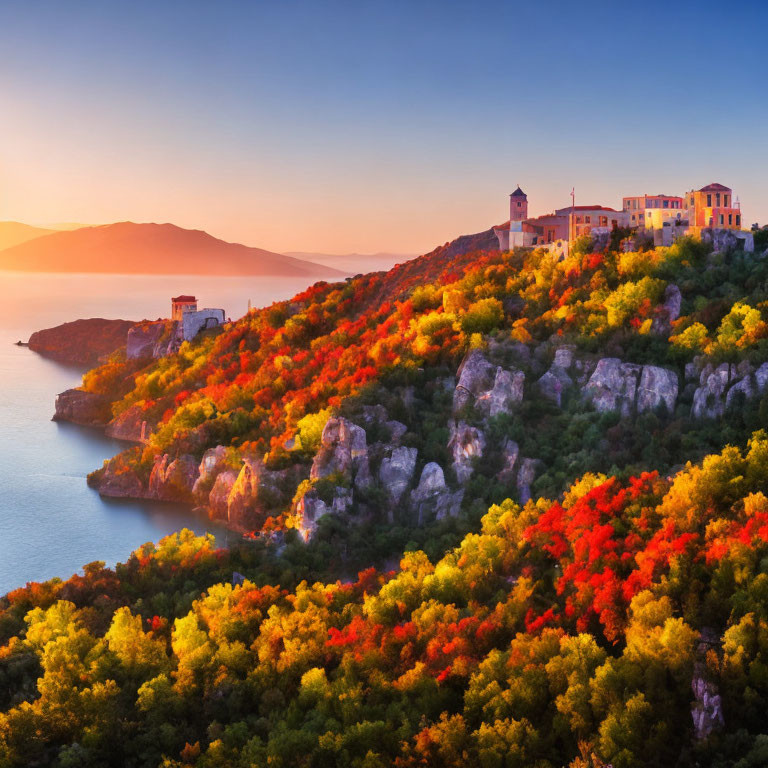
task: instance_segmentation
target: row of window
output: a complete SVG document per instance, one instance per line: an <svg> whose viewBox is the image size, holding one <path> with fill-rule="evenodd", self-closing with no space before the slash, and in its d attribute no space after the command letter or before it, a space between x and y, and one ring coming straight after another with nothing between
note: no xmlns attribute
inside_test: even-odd
<svg viewBox="0 0 768 768"><path fill-rule="evenodd" d="M734 226L734 214L730 213L727 217L728 221L728 226ZM719 214L718 220L721 227L725 226L725 214ZM741 223L741 217L739 214L735 214L735 226L740 227ZM709 222L709 227L714 226L714 217L710 217Z"/></svg>
<svg viewBox="0 0 768 768"><path fill-rule="evenodd" d="M633 198L625 201L624 210L636 210L646 208L682 209L682 201L678 200L661 198L651 198L647 199L637 198ZM644 200L644 204L640 201Z"/></svg>

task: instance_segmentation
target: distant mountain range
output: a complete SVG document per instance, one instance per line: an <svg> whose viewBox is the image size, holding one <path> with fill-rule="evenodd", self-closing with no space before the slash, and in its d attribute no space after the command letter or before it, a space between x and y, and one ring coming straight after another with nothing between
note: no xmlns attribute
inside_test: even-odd
<svg viewBox="0 0 768 768"><path fill-rule="evenodd" d="M183 229L171 224L121 222L66 231L53 232L10 222L0 223L0 270L44 272L67 272L206 275L227 276L273 276L319 278L339 277L350 273L331 266L218 239L203 231Z"/></svg>
<svg viewBox="0 0 768 768"><path fill-rule="evenodd" d="M7 221L5 222L0 222L0 250L12 247L48 234L53 234L56 230L37 227L14 221Z"/></svg>
<svg viewBox="0 0 768 768"><path fill-rule="evenodd" d="M406 262L416 258L418 254L401 254L382 252L371 254L350 253L346 254L331 254L311 252L299 252L285 251L286 255L304 260L326 265L339 269L350 274L365 273L376 271L387 271L397 264Z"/></svg>

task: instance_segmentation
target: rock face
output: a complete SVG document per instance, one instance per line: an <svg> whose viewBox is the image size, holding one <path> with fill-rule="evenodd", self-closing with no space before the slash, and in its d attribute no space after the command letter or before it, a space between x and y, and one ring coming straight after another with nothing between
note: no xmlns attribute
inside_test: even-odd
<svg viewBox="0 0 768 768"><path fill-rule="evenodd" d="M478 397L487 392L493 387L495 382L496 368L485 357L480 350L474 349L466 355L459 368L457 374L458 379L454 393L453 406L454 413L460 411L467 405L475 401Z"/></svg>
<svg viewBox="0 0 768 768"><path fill-rule="evenodd" d="M316 480L337 473L350 479L359 490L370 486L371 479L365 430L342 417L335 417L328 420L321 436L321 446L313 461L310 478Z"/></svg>
<svg viewBox="0 0 768 768"><path fill-rule="evenodd" d="M178 349L180 339L176 322L168 320L153 322L145 322L134 326L128 331L126 345L126 355L129 359L156 358L167 355Z"/></svg>
<svg viewBox="0 0 768 768"><path fill-rule="evenodd" d="M720 228L706 228L701 231L701 238L703 242L711 243L715 253L719 253L734 250L741 250L747 252L754 252L754 237L752 232Z"/></svg>
<svg viewBox="0 0 768 768"><path fill-rule="evenodd" d="M497 476L500 482L506 483L510 483L515 479L520 449L518 444L510 439L506 439L502 448L502 454L504 462L504 466Z"/></svg>
<svg viewBox="0 0 768 768"><path fill-rule="evenodd" d="M348 511L353 502L353 495L350 489L336 487L330 505L321 499L316 490L311 490L300 499L296 507L296 512L300 518L299 530L302 536L306 540L310 539L316 530L318 520L325 514L343 515Z"/></svg>
<svg viewBox="0 0 768 768"><path fill-rule="evenodd" d="M284 477L283 473L268 470L260 459L244 458L242 467L231 489L227 503L227 522L234 527L243 530L252 530L259 527L270 512L287 500L281 488L281 481Z"/></svg>
<svg viewBox="0 0 768 768"><path fill-rule="evenodd" d="M630 363L625 363L617 358L604 358L599 361L585 388L585 393L599 412L619 411L623 417L629 417L633 410L639 377L641 372L641 366Z"/></svg>
<svg viewBox="0 0 768 768"><path fill-rule="evenodd" d="M310 474L310 480L318 480L329 477L337 478L339 482L333 490L333 497L329 503L321 499L316 489L311 489L298 500L294 511L299 519L299 529L306 540L314 533L319 518L328 513L344 514L353 503L354 493L368 489L373 482L370 466L365 429L342 417L333 417L327 422L322 434L320 447L314 458ZM410 480L405 480L413 449L393 448L383 474L390 479L392 492L396 493L398 487L404 483L401 496ZM386 418L386 411L379 406L375 406L362 417L370 421ZM415 454L412 461L415 467Z"/></svg>
<svg viewBox="0 0 768 768"><path fill-rule="evenodd" d="M423 469L418 486L410 494L410 505L417 518L417 524L421 525L428 520L435 519L439 520L449 516L457 516L463 499L464 491L451 492L446 484L443 471L439 464L430 461Z"/></svg>
<svg viewBox="0 0 768 768"><path fill-rule="evenodd" d="M147 493L139 477L133 471L127 471L120 465L119 456L107 462L104 468L89 476L88 484L97 489L100 495L112 498L147 498Z"/></svg>
<svg viewBox="0 0 768 768"><path fill-rule="evenodd" d="M485 434L477 428L468 425L464 422L451 424L451 435L448 446L452 453L454 470L457 478L461 484L465 484L470 478L474 470L474 461L483 455L486 447L486 441Z"/></svg>
<svg viewBox="0 0 768 768"><path fill-rule="evenodd" d="M559 407L561 406L563 393L572 387L574 382L568 372L573 364L574 353L572 348L564 346L556 350L553 362L550 367L537 382L537 386L542 396L552 401Z"/></svg>
<svg viewBox="0 0 768 768"><path fill-rule="evenodd" d="M704 627L701 632L696 650L696 657L691 685L694 697L691 707L695 738L700 741L705 739L724 725L721 696L715 683L708 679L706 672L706 654L712 650L719 654L721 639L712 628Z"/></svg>
<svg viewBox="0 0 768 768"><path fill-rule="evenodd" d="M392 449L390 455L383 458L379 471L379 478L391 504L390 511L390 522L394 519L392 507L396 506L401 500L412 480L415 470L418 452L416 448L398 447Z"/></svg>
<svg viewBox="0 0 768 768"><path fill-rule="evenodd" d="M719 418L724 414L726 405L725 395L732 380L731 373L731 367L726 362L714 369L711 365L706 366L701 373L700 380L700 385L695 392L692 409L693 418Z"/></svg>
<svg viewBox="0 0 768 768"><path fill-rule="evenodd" d="M238 477L238 472L228 469L219 472L207 497L207 506L210 518L216 519L229 520L229 498L231 494Z"/></svg>
<svg viewBox="0 0 768 768"><path fill-rule="evenodd" d="M492 417L509 411L515 403L519 403L523 398L525 375L521 370L508 370L498 367L495 372L494 383L490 390L483 392L477 397L476 404L479 410L488 416Z"/></svg>
<svg viewBox="0 0 768 768"><path fill-rule="evenodd" d="M28 344L33 351L48 357L71 364L92 366L98 363L99 359L126 345L127 333L137 324L131 321L92 318L73 321L48 329L37 331L30 336Z"/></svg>
<svg viewBox="0 0 768 768"><path fill-rule="evenodd" d="M521 504L526 504L531 498L531 491L530 487L534 480L540 463L539 459L525 458L521 462L516 481L518 493L518 497Z"/></svg>
<svg viewBox="0 0 768 768"><path fill-rule="evenodd" d="M108 398L102 395L88 392L78 389L69 389L56 396L54 421L65 421L80 425L104 427L111 418L111 404Z"/></svg>
<svg viewBox="0 0 768 768"><path fill-rule="evenodd" d="M715 368L712 364L705 365L699 374L699 387L695 390L692 409L692 417L713 419L722 417L728 409L737 407L742 399L747 400L764 395L768 386L768 363L764 363L755 371L746 360L738 365L731 365L724 363Z"/></svg>
<svg viewBox="0 0 768 768"><path fill-rule="evenodd" d="M474 349L467 354L458 370L458 379L454 393L453 413L457 414L466 406L473 403L487 416L494 416L507 411L516 403L521 401L523 397L525 374L518 369L506 370L489 362L480 350Z"/></svg>
<svg viewBox="0 0 768 768"><path fill-rule="evenodd" d="M616 358L604 358L599 361L585 387L585 394L599 412L619 411L624 418L630 417L636 408L638 413L654 409L663 403L671 414L674 410L678 393L678 384L677 375L674 371L654 366L641 366L636 364L623 362Z"/></svg>
<svg viewBox="0 0 768 768"><path fill-rule="evenodd" d="M209 493L212 489L219 474L224 468L224 464L227 453L226 447L220 445L213 448L209 449L204 453L198 468L198 476L193 488L194 498L200 502L205 502Z"/></svg>
<svg viewBox="0 0 768 768"><path fill-rule="evenodd" d="M678 394L678 377L674 371L655 366L647 365L643 367L637 394L637 411L640 413L658 408L663 402L669 414L674 412Z"/></svg>
<svg viewBox="0 0 768 768"><path fill-rule="evenodd" d="M132 405L108 423L105 430L106 435L113 438L130 442L143 443L147 441L154 428L154 424L149 423L144 416L140 405Z"/></svg>
<svg viewBox="0 0 768 768"><path fill-rule="evenodd" d="M152 498L169 501L188 502L192 501L193 489L199 473L197 461L191 455L183 455L174 459L167 454L155 457L155 462L150 477L148 487L148 495Z"/></svg>

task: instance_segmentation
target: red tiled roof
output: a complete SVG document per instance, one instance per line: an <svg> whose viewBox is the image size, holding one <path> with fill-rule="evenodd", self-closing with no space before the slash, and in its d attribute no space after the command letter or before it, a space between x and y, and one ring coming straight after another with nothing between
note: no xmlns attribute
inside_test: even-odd
<svg viewBox="0 0 768 768"><path fill-rule="evenodd" d="M172 298L172 302L196 302L197 300L195 296L187 295L180 295Z"/></svg>
<svg viewBox="0 0 768 768"><path fill-rule="evenodd" d="M731 189L721 184L717 183L712 183L700 189L699 191L704 192L715 191L713 192L722 191L729 191L730 193Z"/></svg>

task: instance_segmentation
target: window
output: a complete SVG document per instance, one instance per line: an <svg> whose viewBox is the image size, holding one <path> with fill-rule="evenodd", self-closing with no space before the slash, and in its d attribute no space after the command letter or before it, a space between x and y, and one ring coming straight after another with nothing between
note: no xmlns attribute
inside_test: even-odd
<svg viewBox="0 0 768 768"><path fill-rule="evenodd" d="M741 218L739 214L736 215L736 220L735 222L737 227L740 227L740 222Z"/></svg>
<svg viewBox="0 0 768 768"><path fill-rule="evenodd" d="M668 208L669 206L669 202L668 200L664 200L663 202L663 206L664 208Z"/></svg>
<svg viewBox="0 0 768 768"><path fill-rule="evenodd" d="M591 223L591 217L589 216L585 216L584 219L585 223Z"/></svg>
<svg viewBox="0 0 768 768"><path fill-rule="evenodd" d="M712 196L711 194L707 194L707 207L712 207Z"/></svg>
<svg viewBox="0 0 768 768"><path fill-rule="evenodd" d="M522 207L522 204L519 202L517 202L517 207L520 208Z"/></svg>
<svg viewBox="0 0 768 768"><path fill-rule="evenodd" d="M717 193L716 194L716 207L720 207L721 205L721 196L719 192Z"/></svg>
<svg viewBox="0 0 768 768"><path fill-rule="evenodd" d="M724 224L724 216L725 215L721 214L719 216L719 222L722 227Z"/></svg>
<svg viewBox="0 0 768 768"><path fill-rule="evenodd" d="M733 214L728 213L728 222L729 226L733 224Z"/></svg>
<svg viewBox="0 0 768 768"><path fill-rule="evenodd" d="M728 207L729 205L729 196L726 194L725 193L723 200L724 198L724 207Z"/></svg>

